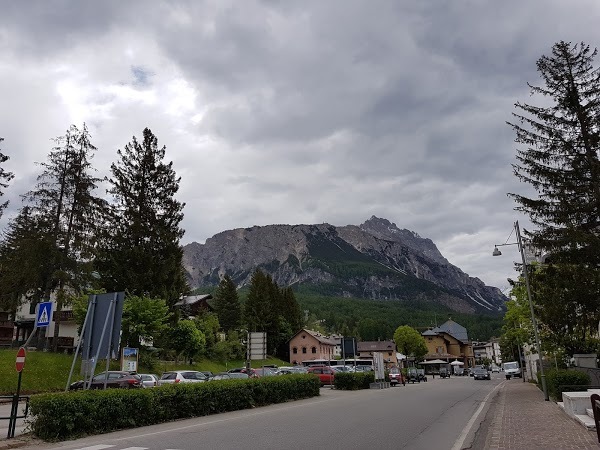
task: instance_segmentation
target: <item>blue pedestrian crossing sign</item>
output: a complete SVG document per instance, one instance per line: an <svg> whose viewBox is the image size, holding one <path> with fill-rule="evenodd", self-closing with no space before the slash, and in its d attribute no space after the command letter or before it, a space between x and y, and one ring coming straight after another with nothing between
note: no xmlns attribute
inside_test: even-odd
<svg viewBox="0 0 600 450"><path fill-rule="evenodd" d="M52 311L52 302L40 302L38 306L36 318L36 327L48 327L50 323Z"/></svg>

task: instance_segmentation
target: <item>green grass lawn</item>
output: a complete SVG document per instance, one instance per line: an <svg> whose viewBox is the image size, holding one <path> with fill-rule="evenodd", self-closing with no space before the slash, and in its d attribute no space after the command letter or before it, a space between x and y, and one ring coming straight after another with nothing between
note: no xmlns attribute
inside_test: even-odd
<svg viewBox="0 0 600 450"><path fill-rule="evenodd" d="M53 391L60 391L65 389L73 359L72 355L58 354L36 351L28 351L22 377L22 395ZM208 371L215 373L225 371L232 368L244 366L244 360L230 361L226 363L201 359L191 364L162 361L158 362L154 370L141 366L137 372L144 373L151 372L160 375L165 371L186 369ZM15 361L17 349L7 350L3 348L0 352L0 395L9 395L16 392L18 378L18 374L15 369ZM286 362L275 358L271 358L264 361L252 361L252 367L259 367L264 364L290 365ZM74 370L72 381L80 380L80 358L78 358ZM97 366L96 373L102 372L105 368L105 361L100 361ZM111 361L110 370L119 370L119 361Z"/></svg>

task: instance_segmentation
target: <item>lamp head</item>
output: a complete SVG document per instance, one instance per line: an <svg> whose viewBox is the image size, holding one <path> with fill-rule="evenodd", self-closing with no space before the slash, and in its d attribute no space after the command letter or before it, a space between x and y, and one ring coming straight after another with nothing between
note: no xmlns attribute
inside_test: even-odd
<svg viewBox="0 0 600 450"><path fill-rule="evenodd" d="M498 246L496 246L493 251L492 255L494 256L498 256L502 255L501 251L496 247Z"/></svg>

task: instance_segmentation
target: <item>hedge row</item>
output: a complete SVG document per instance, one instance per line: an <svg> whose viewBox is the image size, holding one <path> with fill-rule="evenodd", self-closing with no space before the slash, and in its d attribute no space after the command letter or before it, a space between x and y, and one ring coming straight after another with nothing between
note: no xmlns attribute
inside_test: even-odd
<svg viewBox="0 0 600 450"><path fill-rule="evenodd" d="M562 392L586 391L590 384L590 378L588 374L577 370L557 369L550 369L545 372L548 392L551 397L557 401L562 401ZM541 374L538 370L538 385L541 389Z"/></svg>
<svg viewBox="0 0 600 450"><path fill-rule="evenodd" d="M171 385L150 389L117 389L82 391L38 395L30 398L30 409L32 417L31 428L35 435L45 440L62 440L79 436L103 433L128 428L144 426L186 418L190 418L266 405L316 396L320 395L320 383L317 377L310 375L290 375L279 377L269 377L245 380L226 380L202 383Z"/></svg>
<svg viewBox="0 0 600 450"><path fill-rule="evenodd" d="M371 383L375 382L374 372L336 372L334 379L334 385L335 389L348 390L369 389Z"/></svg>

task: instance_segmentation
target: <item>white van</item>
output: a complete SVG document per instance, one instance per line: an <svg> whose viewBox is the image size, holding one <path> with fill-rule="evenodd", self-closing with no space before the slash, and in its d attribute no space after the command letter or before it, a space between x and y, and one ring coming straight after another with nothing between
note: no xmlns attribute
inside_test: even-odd
<svg viewBox="0 0 600 450"><path fill-rule="evenodd" d="M503 368L507 380L511 378L512 377L516 377L521 378L521 370L518 362L514 361L510 362L507 362L503 363Z"/></svg>

